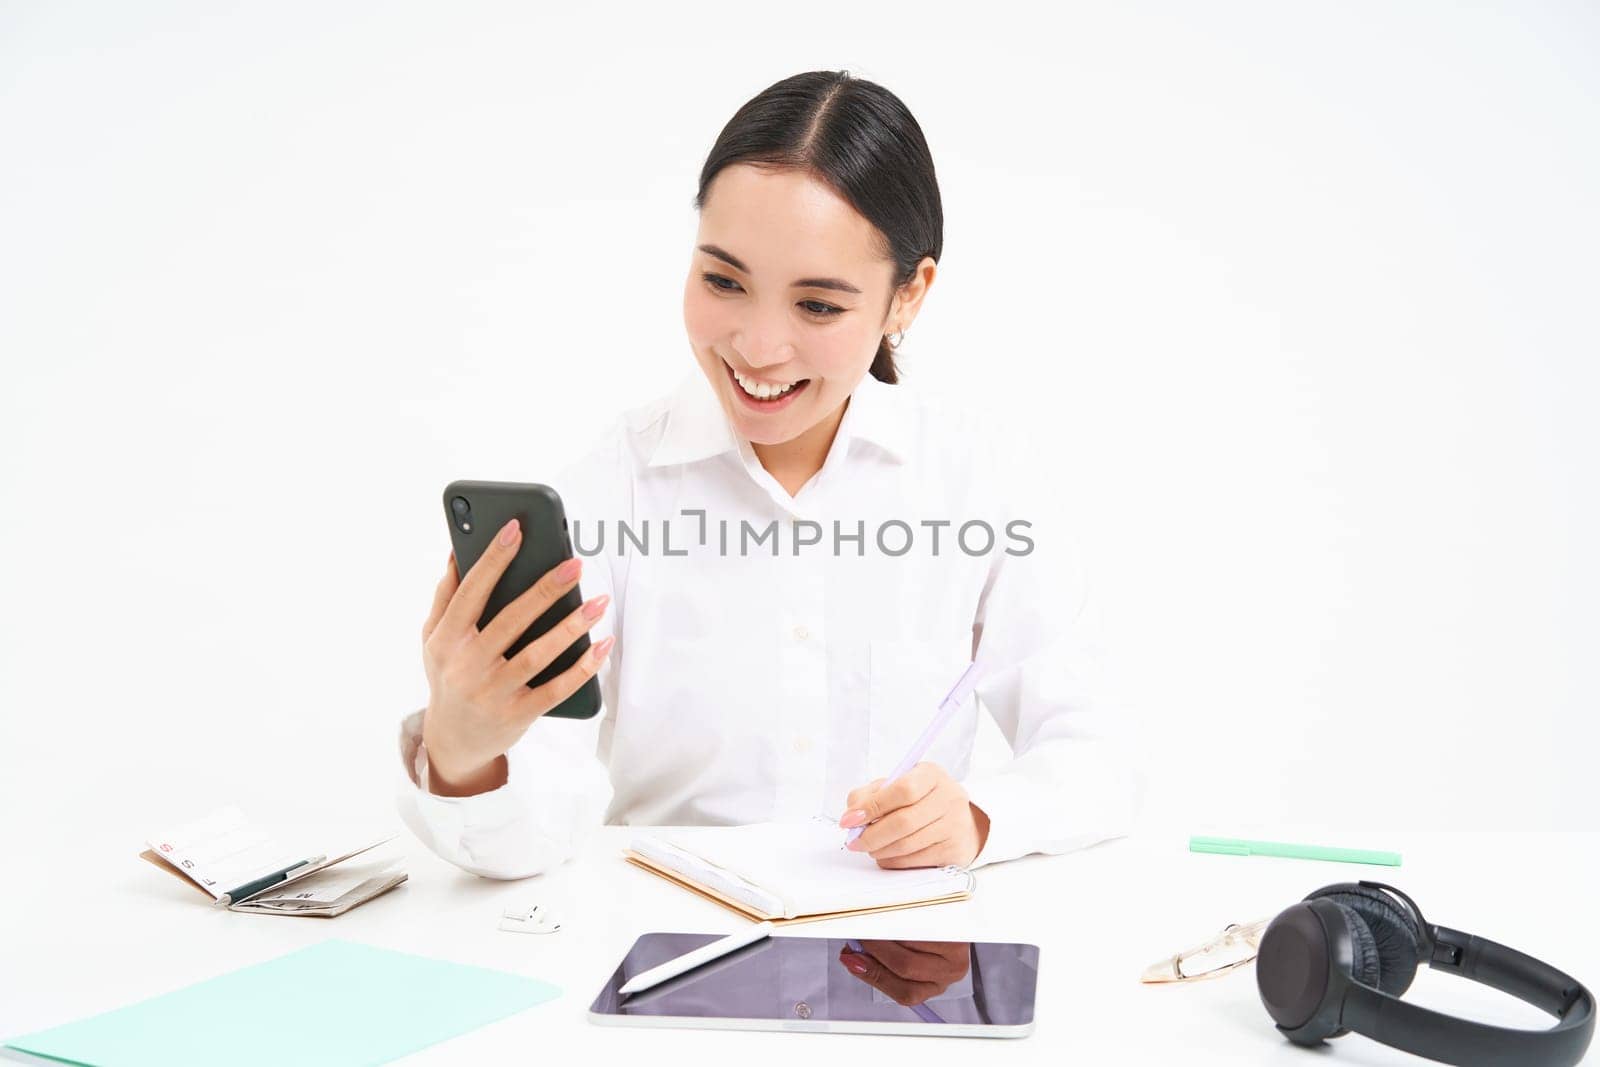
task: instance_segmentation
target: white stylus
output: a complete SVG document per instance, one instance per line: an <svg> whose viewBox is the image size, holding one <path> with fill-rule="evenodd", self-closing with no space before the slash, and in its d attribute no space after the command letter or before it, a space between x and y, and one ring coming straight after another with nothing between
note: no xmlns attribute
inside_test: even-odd
<svg viewBox="0 0 1600 1067"><path fill-rule="evenodd" d="M628 980L619 990L619 995L625 995L652 987L717 958L764 939L771 934L774 925L769 921L764 921L750 928L702 946L687 953L649 969Z"/></svg>

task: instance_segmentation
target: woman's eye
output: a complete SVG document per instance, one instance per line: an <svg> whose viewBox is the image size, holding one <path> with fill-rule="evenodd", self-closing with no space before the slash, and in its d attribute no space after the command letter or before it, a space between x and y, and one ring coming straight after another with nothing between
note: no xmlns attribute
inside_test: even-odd
<svg viewBox="0 0 1600 1067"><path fill-rule="evenodd" d="M810 314L824 319L840 314L843 309L815 300L800 301L800 306ZM719 292L733 292L740 291L739 283L720 275L707 272L702 275L705 282L713 289Z"/></svg>

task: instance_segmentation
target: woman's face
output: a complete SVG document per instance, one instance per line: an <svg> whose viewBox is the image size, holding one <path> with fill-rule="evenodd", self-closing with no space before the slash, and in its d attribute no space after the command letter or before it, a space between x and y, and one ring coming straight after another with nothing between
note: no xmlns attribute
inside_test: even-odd
<svg viewBox="0 0 1600 1067"><path fill-rule="evenodd" d="M703 206L684 298L684 319L691 347L739 434L754 443L772 445L792 440L836 412L867 371L899 305L889 308L894 269L876 229L831 189L806 172L732 164L712 181ZM766 384L770 395L763 400L742 389L736 374L757 392ZM780 397L775 391L780 386L793 386Z"/></svg>

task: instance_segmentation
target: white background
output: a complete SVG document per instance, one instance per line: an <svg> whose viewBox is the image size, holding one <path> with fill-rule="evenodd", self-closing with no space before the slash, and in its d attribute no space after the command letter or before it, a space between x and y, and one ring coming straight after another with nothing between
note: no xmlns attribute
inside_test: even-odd
<svg viewBox="0 0 1600 1067"><path fill-rule="evenodd" d="M744 100L804 69L847 69L897 92L924 126L940 177L947 228L940 276L902 351L908 381L962 394L1029 431L1037 451L1021 459L1056 486L1084 546L1106 625L1108 699L1136 733L1150 786L1145 819L1192 833L1344 827L1362 847L1386 847L1385 828L1594 828L1600 518L1595 478L1600 220L1600 12L1588 4L1261 4L1189 5L644 5L7 4L0 8L0 656L0 810L10 854L87 838L136 852L145 834L226 801L293 818L328 809L390 820L397 718L426 699L417 635L448 547L437 495L452 477L539 480L577 456L620 411L667 390L692 364L680 313L698 171L718 131Z"/></svg>

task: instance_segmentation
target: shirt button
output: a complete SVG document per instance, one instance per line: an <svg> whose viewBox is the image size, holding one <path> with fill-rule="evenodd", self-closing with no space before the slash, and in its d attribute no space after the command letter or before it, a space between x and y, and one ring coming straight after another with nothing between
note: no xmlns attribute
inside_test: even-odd
<svg viewBox="0 0 1600 1067"><path fill-rule="evenodd" d="M796 625L793 630L794 635L797 640L804 641L809 638L809 631L807 627L803 625Z"/></svg>
<svg viewBox="0 0 1600 1067"><path fill-rule="evenodd" d="M812 1014L812 1009L806 1002L802 1001L797 1003L794 1008L795 1015L801 1019L809 1019Z"/></svg>

